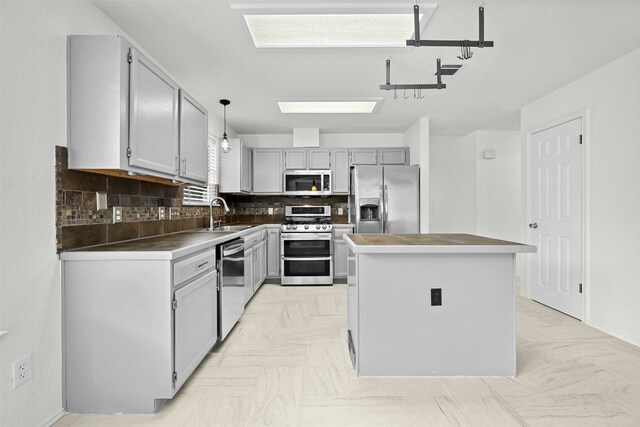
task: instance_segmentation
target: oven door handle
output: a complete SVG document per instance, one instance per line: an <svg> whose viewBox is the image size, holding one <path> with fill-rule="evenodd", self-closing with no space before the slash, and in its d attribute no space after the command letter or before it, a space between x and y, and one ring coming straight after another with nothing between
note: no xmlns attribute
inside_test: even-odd
<svg viewBox="0 0 640 427"><path fill-rule="evenodd" d="M282 240L287 241L313 240L331 240L332 238L332 234L327 232L328 236L313 234L315 235L304 234L300 235L300 234L293 236L286 236L282 235Z"/></svg>
<svg viewBox="0 0 640 427"><path fill-rule="evenodd" d="M332 257L310 257L294 258L282 256L281 258L285 261L328 261L332 260Z"/></svg>

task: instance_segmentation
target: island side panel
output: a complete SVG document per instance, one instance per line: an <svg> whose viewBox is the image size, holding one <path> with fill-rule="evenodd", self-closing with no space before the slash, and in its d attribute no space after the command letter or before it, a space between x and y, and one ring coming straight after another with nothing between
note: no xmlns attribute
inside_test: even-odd
<svg viewBox="0 0 640 427"><path fill-rule="evenodd" d="M64 338L66 409L72 413L153 413L155 409L154 399L164 399L172 397L172 331L170 267L170 261L111 260L107 261L64 261Z"/></svg>
<svg viewBox="0 0 640 427"><path fill-rule="evenodd" d="M348 332L350 336L347 343L353 368L358 371L357 361L359 337L358 334L359 329L358 318L358 299L357 276L357 260L358 258L349 245L347 245L348 249L347 266L348 264L347 289L348 313Z"/></svg>
<svg viewBox="0 0 640 427"><path fill-rule="evenodd" d="M357 281L359 326L358 371L361 376L516 376L515 339L515 256L511 253L486 254L358 254ZM431 306L431 288L442 289L442 306Z"/></svg>

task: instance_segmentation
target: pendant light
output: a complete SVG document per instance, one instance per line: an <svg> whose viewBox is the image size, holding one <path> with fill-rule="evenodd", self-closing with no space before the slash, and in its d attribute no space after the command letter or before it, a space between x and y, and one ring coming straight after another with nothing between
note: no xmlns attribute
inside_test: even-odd
<svg viewBox="0 0 640 427"><path fill-rule="evenodd" d="M223 105L224 109L224 131L222 139L220 141L220 147L224 153L226 153L230 151L229 141L227 137L226 130L226 108L230 103L230 101L226 99L221 99L219 102Z"/></svg>

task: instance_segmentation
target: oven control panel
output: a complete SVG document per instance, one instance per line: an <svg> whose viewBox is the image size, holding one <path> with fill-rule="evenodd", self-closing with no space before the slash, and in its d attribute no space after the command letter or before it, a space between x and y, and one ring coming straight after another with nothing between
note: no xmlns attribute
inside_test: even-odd
<svg viewBox="0 0 640 427"><path fill-rule="evenodd" d="M290 223L281 225L281 231L286 232L332 232L332 224L324 223L306 223L308 224L300 223Z"/></svg>

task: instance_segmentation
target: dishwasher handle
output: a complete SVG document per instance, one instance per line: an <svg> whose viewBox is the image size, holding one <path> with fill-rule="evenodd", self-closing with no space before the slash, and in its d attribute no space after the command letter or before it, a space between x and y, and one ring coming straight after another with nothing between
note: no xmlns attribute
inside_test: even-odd
<svg viewBox="0 0 640 427"><path fill-rule="evenodd" d="M222 255L226 257L240 252L244 252L244 243L245 242L242 241L231 244L222 246Z"/></svg>

